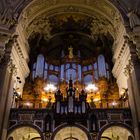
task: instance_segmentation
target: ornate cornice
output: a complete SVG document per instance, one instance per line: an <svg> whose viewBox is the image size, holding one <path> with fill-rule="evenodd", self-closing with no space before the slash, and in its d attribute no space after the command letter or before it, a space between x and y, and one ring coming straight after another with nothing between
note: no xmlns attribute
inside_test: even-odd
<svg viewBox="0 0 140 140"><path fill-rule="evenodd" d="M14 62L14 63L16 66L19 72L20 71L22 73L22 77L24 78L28 76L29 72L29 68L28 67L27 62L24 57L23 53L21 49L22 45L21 47L18 41L18 36L16 40L15 39L14 47L12 51L12 55Z"/></svg>

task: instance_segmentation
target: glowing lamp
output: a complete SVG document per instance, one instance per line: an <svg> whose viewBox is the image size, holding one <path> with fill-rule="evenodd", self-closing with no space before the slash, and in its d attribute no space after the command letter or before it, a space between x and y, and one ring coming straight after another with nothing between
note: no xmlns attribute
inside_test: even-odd
<svg viewBox="0 0 140 140"><path fill-rule="evenodd" d="M117 105L117 102L113 101L112 104L113 107Z"/></svg>
<svg viewBox="0 0 140 140"><path fill-rule="evenodd" d="M26 106L30 106L33 105L29 102L26 102L25 104Z"/></svg>
<svg viewBox="0 0 140 140"><path fill-rule="evenodd" d="M47 92L54 92L58 89L52 84L47 84L45 88L43 89Z"/></svg>
<svg viewBox="0 0 140 140"><path fill-rule="evenodd" d="M42 98L42 101L47 102L48 102L48 99L46 98Z"/></svg>
<svg viewBox="0 0 140 140"><path fill-rule="evenodd" d="M86 86L88 87L84 88L89 92L94 92L98 90L98 88L94 85L96 84L90 84Z"/></svg>
<svg viewBox="0 0 140 140"><path fill-rule="evenodd" d="M16 93L20 96L21 96L21 92L19 91Z"/></svg>

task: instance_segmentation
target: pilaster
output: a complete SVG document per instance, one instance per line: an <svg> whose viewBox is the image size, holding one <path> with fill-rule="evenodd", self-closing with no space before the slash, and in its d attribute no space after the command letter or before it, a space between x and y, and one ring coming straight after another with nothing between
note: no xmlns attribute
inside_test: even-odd
<svg viewBox="0 0 140 140"><path fill-rule="evenodd" d="M12 94L12 89L13 89L11 85L14 83L11 83L12 79L12 76L15 69L15 66L12 61L11 57L11 53L15 38L11 38L11 40L10 38L7 44L5 44L5 52L0 64L0 71L1 75L0 80L1 81L3 82L0 82L0 107L1 105L0 110L1 114L0 121L0 139L2 140L6 139L6 135L8 122L9 112L10 106L9 108L11 98L10 97Z"/></svg>
<svg viewBox="0 0 140 140"><path fill-rule="evenodd" d="M124 72L127 77L128 88L129 96L129 101L132 113L133 119L133 125L135 134L135 138L136 140L140 140L140 85L139 87L140 83L140 62L138 58L136 47L136 44L134 44L133 40L132 40L126 36L125 37L125 42L126 44L129 49L130 58L129 59L129 63L126 65L125 70Z"/></svg>

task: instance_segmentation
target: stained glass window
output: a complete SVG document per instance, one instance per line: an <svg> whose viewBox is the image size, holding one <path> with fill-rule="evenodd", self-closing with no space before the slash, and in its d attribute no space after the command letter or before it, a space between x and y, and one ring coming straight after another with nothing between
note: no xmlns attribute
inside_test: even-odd
<svg viewBox="0 0 140 140"><path fill-rule="evenodd" d="M78 65L78 80L81 81L82 76L81 73L82 75L81 70L81 65Z"/></svg>
<svg viewBox="0 0 140 140"><path fill-rule="evenodd" d="M50 65L49 69L52 70L54 69L54 66L52 65Z"/></svg>
<svg viewBox="0 0 140 140"><path fill-rule="evenodd" d="M98 58L98 64L99 76L102 77L106 77L106 66L105 59L103 55L99 55Z"/></svg>
<svg viewBox="0 0 140 140"><path fill-rule="evenodd" d="M98 72L97 67L97 63L94 63L94 77L97 81L98 79Z"/></svg>
<svg viewBox="0 0 140 140"><path fill-rule="evenodd" d="M56 85L57 83L58 85L58 77L55 75L50 75L49 78L49 82Z"/></svg>
<svg viewBox="0 0 140 140"><path fill-rule="evenodd" d="M61 75L60 76L61 80L64 80L64 65L61 65Z"/></svg>
<svg viewBox="0 0 140 140"><path fill-rule="evenodd" d="M92 83L93 79L93 76L91 75L86 75L84 78L84 82L86 85L90 83Z"/></svg>
<svg viewBox="0 0 140 140"><path fill-rule="evenodd" d="M36 71L35 77L43 77L44 65L44 56L41 54L39 54L37 58Z"/></svg>

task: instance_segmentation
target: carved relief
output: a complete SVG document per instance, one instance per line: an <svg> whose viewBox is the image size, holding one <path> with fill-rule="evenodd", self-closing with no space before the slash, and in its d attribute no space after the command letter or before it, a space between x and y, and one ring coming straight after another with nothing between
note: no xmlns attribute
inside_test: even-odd
<svg viewBox="0 0 140 140"><path fill-rule="evenodd" d="M11 58L11 53L13 45L15 41L15 37L14 37L10 39L9 40L8 42L5 46L5 51L1 60L1 64L0 62L1 66L7 65L9 62Z"/></svg>
<svg viewBox="0 0 140 140"><path fill-rule="evenodd" d="M132 10L133 11L131 11L127 14L129 18L129 21L131 29L136 28L134 27L140 26L140 19L136 13Z"/></svg>

